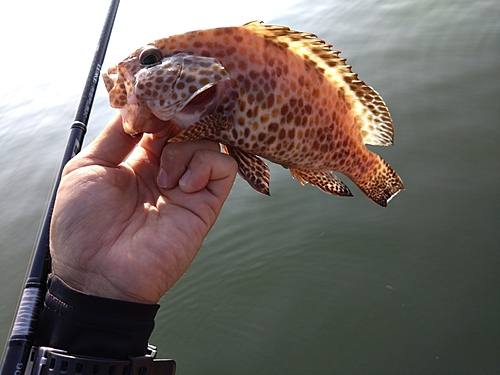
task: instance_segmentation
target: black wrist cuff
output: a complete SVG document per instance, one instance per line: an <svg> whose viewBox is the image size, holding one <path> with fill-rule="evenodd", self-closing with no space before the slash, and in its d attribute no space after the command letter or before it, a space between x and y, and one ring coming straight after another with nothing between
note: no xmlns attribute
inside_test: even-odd
<svg viewBox="0 0 500 375"><path fill-rule="evenodd" d="M154 327L154 319L160 305L143 304L104 298L85 294L71 288L55 275L50 275L48 279L48 287L41 316L39 322L35 345L40 346L48 346L62 349L72 354L104 358L125 359L132 356L142 356L147 353L148 341Z"/></svg>

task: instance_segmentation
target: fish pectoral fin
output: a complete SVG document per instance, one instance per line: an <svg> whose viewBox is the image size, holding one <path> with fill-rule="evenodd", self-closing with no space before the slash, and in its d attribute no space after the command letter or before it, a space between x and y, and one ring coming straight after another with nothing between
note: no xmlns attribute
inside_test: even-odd
<svg viewBox="0 0 500 375"><path fill-rule="evenodd" d="M228 116L221 112L215 112L202 118L182 131L170 140L168 142L176 142L209 138L218 132L231 129L233 122L233 116Z"/></svg>
<svg viewBox="0 0 500 375"><path fill-rule="evenodd" d="M223 145L223 151L234 158L238 164L238 173L243 179L247 181L252 188L265 195L270 195L269 183L270 181L270 170L266 163L259 157L231 146Z"/></svg>
<svg viewBox="0 0 500 375"><path fill-rule="evenodd" d="M296 169L290 169L290 172L293 178L297 179L303 186L308 183L317 187L321 190L327 193L340 196L353 196L350 190L337 176L330 172L322 172L304 171Z"/></svg>

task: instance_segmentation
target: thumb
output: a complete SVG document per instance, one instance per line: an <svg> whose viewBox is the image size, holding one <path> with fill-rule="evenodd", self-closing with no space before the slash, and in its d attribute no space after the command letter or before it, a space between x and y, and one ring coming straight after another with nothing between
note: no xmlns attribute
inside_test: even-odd
<svg viewBox="0 0 500 375"><path fill-rule="evenodd" d="M109 167L116 167L124 161L142 137L133 137L124 132L121 115L119 113L111 120L97 138L93 141L73 159L79 166L93 164L101 165Z"/></svg>

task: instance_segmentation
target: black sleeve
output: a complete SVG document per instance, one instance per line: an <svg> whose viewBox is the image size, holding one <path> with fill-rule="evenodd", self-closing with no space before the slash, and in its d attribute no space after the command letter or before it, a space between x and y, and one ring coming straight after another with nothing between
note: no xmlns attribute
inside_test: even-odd
<svg viewBox="0 0 500 375"><path fill-rule="evenodd" d="M48 289L40 319L35 344L39 346L47 346L68 351L67 353L104 358L125 359L130 356L142 356L146 354L148 341L154 327L154 319L160 305L143 304L103 298L85 294L71 288L55 275L50 275L48 281Z"/></svg>

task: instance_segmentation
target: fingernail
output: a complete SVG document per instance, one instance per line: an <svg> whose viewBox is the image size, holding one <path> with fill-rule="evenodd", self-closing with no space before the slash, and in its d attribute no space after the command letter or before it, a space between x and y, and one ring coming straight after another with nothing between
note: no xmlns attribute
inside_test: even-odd
<svg viewBox="0 0 500 375"><path fill-rule="evenodd" d="M188 183L190 179L191 175L191 172L188 168L186 171L179 181L179 185L184 186L186 186Z"/></svg>
<svg viewBox="0 0 500 375"><path fill-rule="evenodd" d="M166 172L162 169L161 168L157 178L157 182L160 187L165 188L168 186L168 177Z"/></svg>

